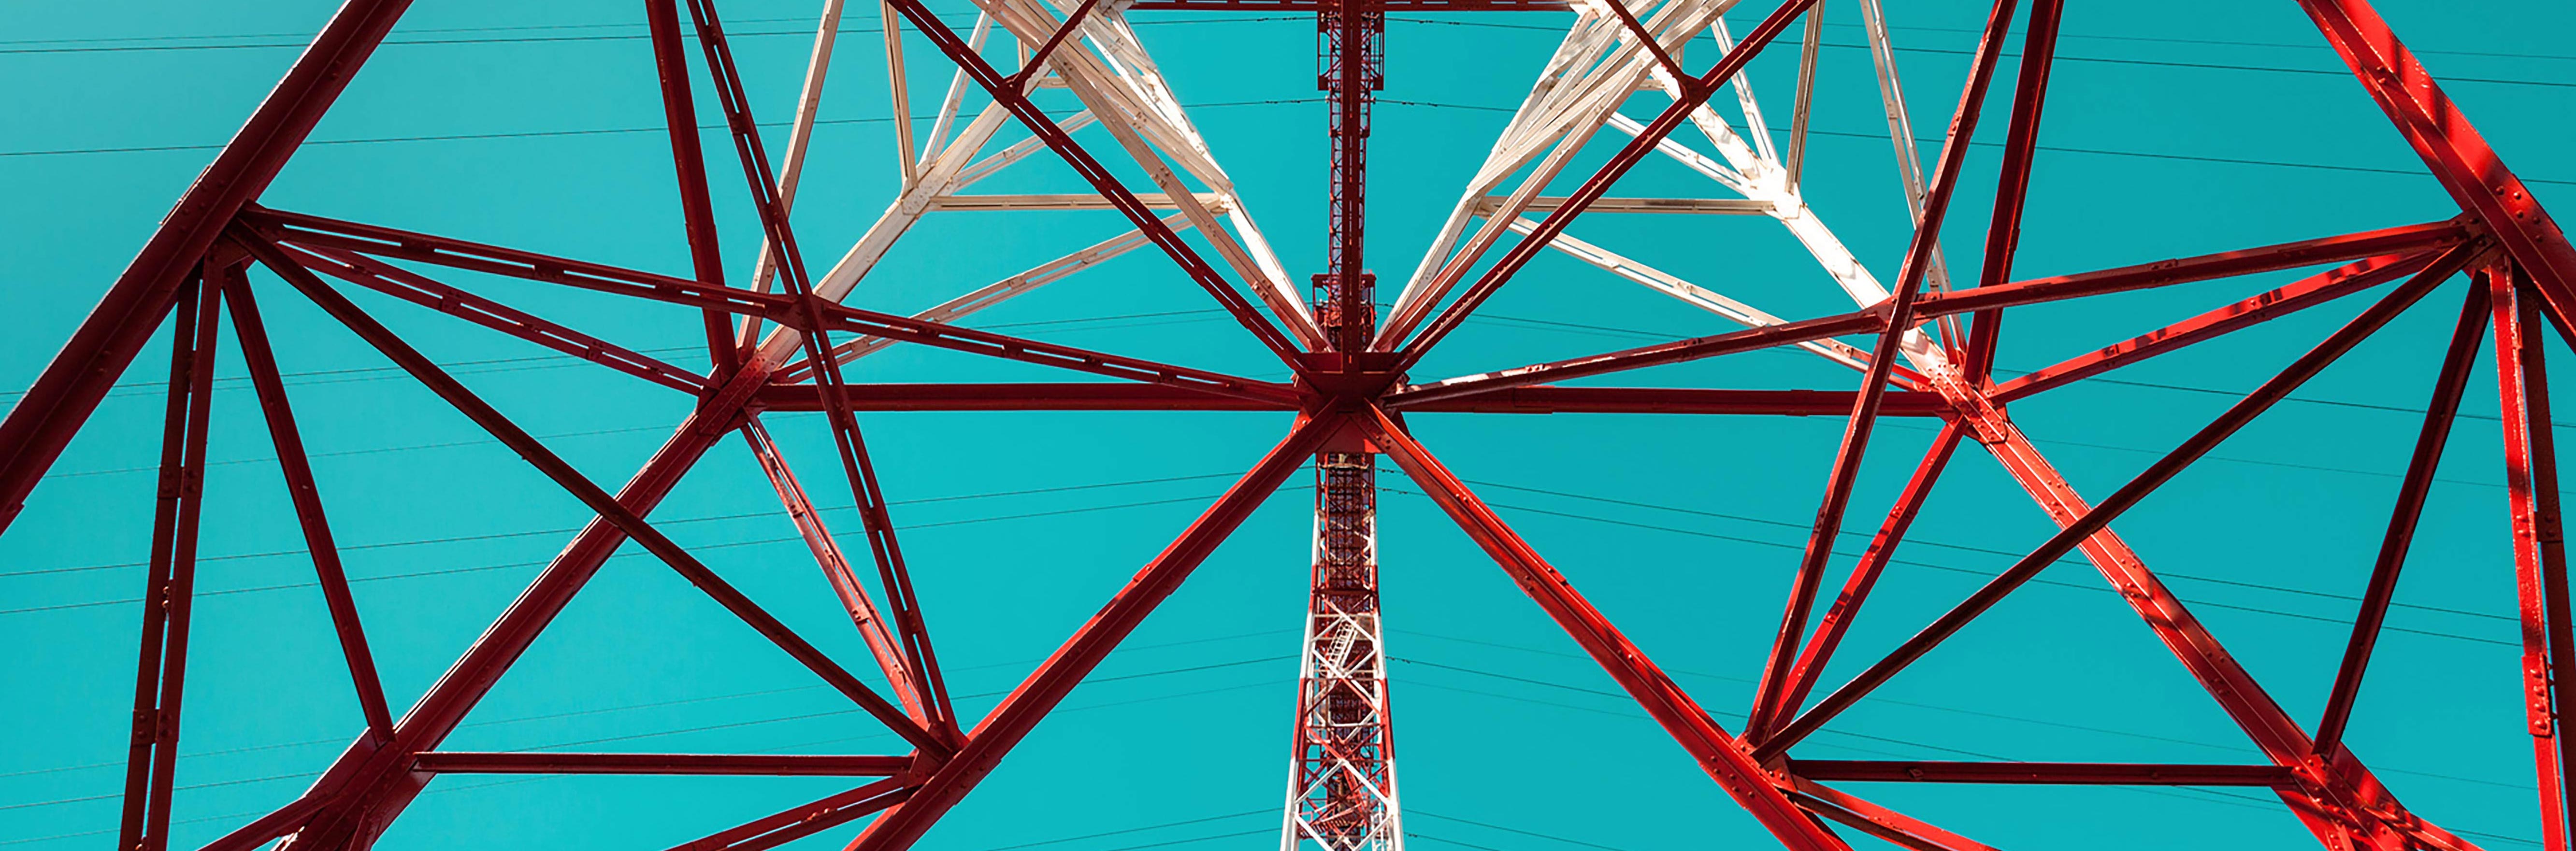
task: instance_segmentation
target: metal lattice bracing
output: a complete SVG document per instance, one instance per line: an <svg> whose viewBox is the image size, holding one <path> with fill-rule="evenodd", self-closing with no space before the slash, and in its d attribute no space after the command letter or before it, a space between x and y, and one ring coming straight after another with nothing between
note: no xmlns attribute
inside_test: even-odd
<svg viewBox="0 0 2576 851"><path fill-rule="evenodd" d="M2555 223L2364 0L2298 2L2456 205L2411 224L2076 274L2012 277L2064 0L1994 3L1937 153L1921 158L1878 0L1856 0L1914 228L1892 279L1871 274L1799 192L1821 27L1815 0L1784 0L1739 34L1722 21L1733 0L983 0L962 32L917 0L887 0L887 86L908 113L907 27L954 65L926 136L897 114L901 190L879 219L827 266L802 251L790 218L843 9L827 1L791 130L772 156L712 0L646 2L692 269L682 277L266 207L261 195L407 8L401 0L351 0L186 194L0 427L0 532L151 336L167 325L173 342L120 848L166 848L188 652L216 341L228 322L239 344L359 698L352 742L303 795L207 846L364 849L441 773L824 775L871 779L681 846L746 850L847 829L853 851L898 851L919 841L1270 495L1310 462L1316 466L1315 545L1283 849L1401 846L1378 581L1375 455L1391 459L1754 820L1790 849L1849 848L1837 825L1918 849L1987 847L1842 788L1876 782L2247 786L2270 791L2330 851L2477 847L2398 802L2343 736L2429 488L2481 351L2495 353L2541 843L2567 850L2575 749L2555 687L2576 681L2576 660L2543 341L2576 316L2576 253ZM1839 415L1846 425L1743 729L1727 730L1416 438L1404 415L1442 411ZM918 597L859 414L883 410L1252 410L1296 415L1277 445L981 719L952 706L924 611L947 603ZM2450 346L2321 720L2293 719L2111 527L2115 520L2347 352L2463 277ZM593 518L426 694L399 714L388 707L268 341L259 299L307 299L586 506ZM441 745L615 551L630 541L709 596L906 744L906 753L856 756L455 752ZM2068 555L2087 560L2264 757L2238 765L1818 760L1798 756L1800 743ZM1566 34L1382 318L1364 257L1365 149L1388 12L1571 12ZM1328 265L1303 298L1127 18L1178 8L1315 13L1333 147ZM2087 497L2065 479L2010 414L2010 402L2366 290L2376 294L2357 315L2115 491ZM695 406L651 459L614 491L584 475L343 294L351 286L387 294L689 396ZM1294 376L1273 382L972 329L964 317L1150 244ZM1939 479L1970 441L1998 464L2058 531L1851 679L1826 689L1822 676ZM1539 254L1552 249L1742 326L1740 330L1436 380L1408 372ZM874 663L862 677L788 627L655 527L652 508L729 435L745 440ZM1787 320L1569 233L1584 212L1763 216L1781 224L1855 309ZM1114 210L1134 229L907 316L872 310L850 296L880 260L926 214ZM2004 381L1991 366L2012 308L2294 269L2314 271L2151 333ZM711 367L702 374L437 280L452 269L613 294L703 318ZM1835 597L1816 612L1875 426L1885 416L1939 417L1943 425ZM1837 391L1570 385L1563 382L1756 350L1796 348L1839 364L1860 380ZM1969 148L2018 29L1999 175L1973 275L1942 255ZM1081 372L1081 382L856 384L842 365L901 344ZM869 552L843 552L764 420L813 413L826 419ZM760 223L764 249L737 281L716 249L714 185L694 126L702 96L718 110ZM1803 40L1787 144L1777 146L1743 71L1756 55ZM973 194L965 189L1041 153L1059 159L1082 183L1063 194ZM1653 156L1708 178L1705 197L1612 197L1612 186ZM1082 108L1057 117L1032 100L1038 89L1060 89ZM1696 72L1682 48L1703 38L1722 55ZM1585 175L1580 152L1616 151Z"/></svg>

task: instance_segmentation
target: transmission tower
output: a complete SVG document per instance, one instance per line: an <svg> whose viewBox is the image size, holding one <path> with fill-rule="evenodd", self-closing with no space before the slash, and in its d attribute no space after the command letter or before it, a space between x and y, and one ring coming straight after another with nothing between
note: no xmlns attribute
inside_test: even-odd
<svg viewBox="0 0 2576 851"><path fill-rule="evenodd" d="M645 1L674 171L687 274L660 273L260 204L264 192L408 8L403 0L349 0L181 200L0 426L1 533L151 337L168 328L167 406L132 711L120 849L159 851L169 845L217 353L232 328L358 699L349 744L301 796L207 844L210 851L362 851L441 776L484 774L796 775L859 778L846 790L703 834L680 848L747 851L846 828L852 851L903 851L950 813L1270 496L1312 463L1316 531L1282 851L1401 848L1376 558L1376 457L1387 456L1735 802L1789 849L1844 851L1848 829L1921 850L1988 847L1852 792L1866 783L2248 786L2274 796L2329 851L2477 848L2401 803L2345 737L2429 488L2481 352L2494 352L2521 642L2518 672L2544 848L2568 851L2576 749L2556 687L2576 681L2576 656L2543 341L2576 321L2576 247L2365 0L2295 0L2453 202L2413 223L2047 277L2013 278L2064 0L1995 0L1935 155L1920 157L1880 0L1848 0L1865 35L1913 234L1882 280L1836 236L1800 191L1823 26L1817 0L1781 0L1738 37L1722 19L1736 0L985 0L963 32L921 0L882 4L900 188L889 207L828 266L810 266L789 218L841 22L841 0L826 0L787 140L773 159L713 0ZM1407 416L1464 413L1837 416L1845 426L1743 725L1730 731L1415 437ZM978 720L952 705L928 624L943 601L918 596L860 415L919 410L1265 411L1288 425L1270 451ZM2138 503L2447 282L2464 279L2456 319L2377 559L2355 571L2360 608L2319 720L2294 719L2111 526ZM328 522L336 491L311 470L269 335L260 299L305 299L582 503L593 518L427 691L398 713L386 694ZM1809 759L1792 750L2048 568L2071 555L2086 560L2261 754L2240 764ZM613 554L630 542L677 573L904 744L880 754L476 752L446 748L450 736ZM1382 319L1362 251L1366 148L1389 14L1524 13L1567 29ZM1327 267L1300 293L1128 17L1173 11L1315 13L1332 143ZM2009 412L2010 403L2373 289L2369 306L2116 490L2089 500L2058 472ZM587 477L343 292L369 290L677 392L691 404L652 459L614 490ZM1964 446L1991 458L2055 528L2021 559L1835 688L1821 679L1940 477ZM1294 379L1265 380L969 328L977 312L1150 245ZM761 469L869 656L854 674L661 531L652 511L720 442L739 436ZM1540 254L1553 250L1725 321L1724 332L1432 380L1410 372ZM1850 310L1790 321L1568 232L1585 212L1768 218L1809 254ZM1134 228L906 316L852 303L859 282L928 213L1033 214L1114 211ZM2297 268L2306 276L2014 378L1993 370L2006 311ZM690 370L433 277L459 271L634 300L704 324L709 369ZM1888 416L1939 422L1936 436L1828 604L1823 590L1875 426ZM1805 351L1858 384L1828 391L1565 383L1755 350ZM1991 211L1973 274L1946 267L1939 239L2015 32L2021 33ZM866 384L845 380L844 365L901 344L1058 369L1082 382ZM749 277L726 281L694 82L701 71L761 226ZM807 414L824 418L867 554L845 555L765 421ZM1777 147L1744 70L1764 50L1802 41L1790 125ZM964 191L1041 152L1059 158L1082 183L1062 194ZM925 133L913 122L907 31L953 66ZM1651 156L1695 174L1688 195L1612 197L1609 190ZM1595 142L1616 150L1587 175L1571 168ZM1719 58L1698 67L1684 49L1705 39Z"/></svg>
<svg viewBox="0 0 2576 851"><path fill-rule="evenodd" d="M1315 516L1311 588L1301 644L1301 671L1281 847L1290 851L1308 843L1322 851L1394 851L1403 847L1378 580L1375 455L1363 436L1354 430L1329 441L1315 459ZM1319 86L1326 94L1330 140L1327 272L1314 276L1314 310L1332 353L1365 353L1375 329L1374 276L1363 268L1366 157L1371 103L1383 83L1384 12L1344 1L1318 13ZM1355 373L1352 361L1332 366Z"/></svg>

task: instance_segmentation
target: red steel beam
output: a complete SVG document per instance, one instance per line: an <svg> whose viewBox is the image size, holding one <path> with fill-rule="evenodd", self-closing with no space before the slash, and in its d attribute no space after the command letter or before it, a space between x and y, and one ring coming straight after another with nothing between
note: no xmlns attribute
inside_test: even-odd
<svg viewBox="0 0 2576 851"><path fill-rule="evenodd" d="M1399 409L1408 413L1489 413L1544 414L1563 413L1846 416L1856 394L1852 391L1605 387L1566 387L1537 384L1459 398L1408 404ZM1263 402L1161 385L1122 383L913 383L844 385L853 411L1163 410L1246 411L1289 411L1297 408L1283 402ZM1942 417L1955 412L1937 393L1889 390L1881 404L1881 416ZM771 411L810 412L823 410L819 388L809 384L771 385L759 389L758 404Z"/></svg>
<svg viewBox="0 0 2576 851"><path fill-rule="evenodd" d="M829 329L904 340L926 345L1138 381L1295 406L1304 401L1298 391L1287 385L1046 343L836 304L820 303Z"/></svg>
<svg viewBox="0 0 2576 851"><path fill-rule="evenodd" d="M971 78L1134 224L1138 230L1165 252L1192 281L1211 294L1230 315L1284 363L1298 368L1297 346L1253 306L1113 174L1075 141L1021 90L983 58L919 0L887 0L892 6ZM1274 306L1274 310L1291 310L1292 306Z"/></svg>
<svg viewBox="0 0 2576 851"><path fill-rule="evenodd" d="M409 0L350 0L341 7L212 162L198 176L91 313L0 424L0 531L23 510L24 500L172 308L174 300L234 214L261 194L407 7Z"/></svg>
<svg viewBox="0 0 2576 851"><path fill-rule="evenodd" d="M382 830L423 790L429 776L410 771L411 756L440 744L628 538L621 526L605 517L594 517L398 722L393 743L380 745L362 739L344 752L305 795L207 845L204 851L250 851L281 835L292 834L282 848L331 847L365 843ZM622 487L617 500L626 510L643 516L660 503L713 444L741 421L743 404L778 363L756 361L737 373L715 396L690 415Z"/></svg>
<svg viewBox="0 0 2576 851"><path fill-rule="evenodd" d="M1423 298L1390 316L1373 344L1376 349L1399 351L1393 371L1401 372L1415 363L1566 229L1574 218L1607 193L1611 186L1647 156L1722 85L1737 74L1816 0L1787 0L1746 34L1711 70L1697 78L1679 76L1684 93L1638 133L1541 222L1411 340L1398 347L1436 304L1437 298Z"/></svg>
<svg viewBox="0 0 2576 851"><path fill-rule="evenodd" d="M1567 0L1366 0L1365 8L1388 12L1561 12L1572 11ZM1343 0L1139 0L1129 7L1129 11L1231 11L1254 12L1313 12L1342 8Z"/></svg>
<svg viewBox="0 0 2576 851"><path fill-rule="evenodd" d="M2206 765L2184 764L1913 761L1790 760L1789 770L1800 777L1822 781L2077 785L2178 786L2243 786L2274 787L2297 782L2292 770L2278 765Z"/></svg>
<svg viewBox="0 0 2576 851"><path fill-rule="evenodd" d="M2504 450L2523 645L2524 697L2533 744L2544 838L2548 848L2564 848L2569 838L2571 808L2576 808L2576 788L2570 788L2565 772L2576 763L2576 737L2568 734L2563 700L2554 687L2576 682L2576 630L2571 630L2565 555L2551 423L2538 304L2513 269L2500 265L2481 274L2490 288L2495 332Z"/></svg>
<svg viewBox="0 0 2576 851"><path fill-rule="evenodd" d="M2454 246L2470 236L2471 226L2453 220L2275 245L1955 292L1927 294L1917 300L1913 315L1919 320L1960 313L2054 301L2396 253L2409 253ZM1884 329L1886 318L1871 309L1670 342L1410 386L1386 399L1392 404L1411 405L1434 399L1451 399L1500 389L1687 361Z"/></svg>
<svg viewBox="0 0 2576 851"><path fill-rule="evenodd" d="M872 814L907 800L917 786L910 777L892 777L796 807L675 847L670 851L755 851L774 847Z"/></svg>
<svg viewBox="0 0 2576 851"><path fill-rule="evenodd" d="M2414 273L2433 260L2432 251L2408 255L2385 255L2363 259L2204 313L2109 347L2063 361L1996 385L1987 395L1996 404L2003 404L2157 356L2240 329L2264 322Z"/></svg>
<svg viewBox="0 0 2576 851"><path fill-rule="evenodd" d="M555 350L694 395L706 392L706 379L677 366L395 266L341 249L312 249L287 246L288 255L306 267Z"/></svg>
<svg viewBox="0 0 2576 851"><path fill-rule="evenodd" d="M439 236L253 206L242 211L242 223L274 242L311 249L335 249L364 255L414 261L699 308L762 316L773 321L795 310L795 301L787 296L708 284L698 281Z"/></svg>
<svg viewBox="0 0 2576 851"><path fill-rule="evenodd" d="M685 52L674 0L645 0L645 12L665 114L687 240L697 281L707 285L724 286L720 245L714 219ZM711 308L704 313L713 375L722 377L738 365L740 360L727 313Z"/></svg>
<svg viewBox="0 0 2576 851"><path fill-rule="evenodd" d="M801 340L815 373L842 465L893 615L891 624L904 658L899 673L909 674L918 699L912 706L916 722L940 738L944 747L923 747L941 755L954 746L958 728L879 483L862 434L843 397L841 372L821 314L825 301L813 292L806 268L748 102L748 97L714 6L707 0L689 0L689 8L749 187L771 246L775 246L780 280L798 301L810 328Z"/></svg>
<svg viewBox="0 0 2576 851"><path fill-rule="evenodd" d="M1937 435L1839 593L1787 675L1784 688L1777 691L1771 701L1756 703L1747 723L1745 738L1757 742L1767 738L1776 722L1802 706L1884 570L1958 446L1967 427L1952 421Z"/></svg>
<svg viewBox="0 0 2576 851"><path fill-rule="evenodd" d="M1447 400L1434 400L1387 407L1407 413L1462 412L1532 414L1579 413L1694 414L1801 416L1839 416L1848 414L1858 393L1851 391L1604 387L1571 387L1536 385L1509 388ZM1882 397L1880 416L1940 417L1954 412L1937 393L1890 390Z"/></svg>
<svg viewBox="0 0 2576 851"><path fill-rule="evenodd" d="M1785 689L1849 503L1875 425L1892 364L1902 355L1902 344L1912 325L1912 309L1935 251L1969 146L2017 5L2017 0L1999 0L1993 5L1936 165L1917 225L1891 295L1882 305L1888 318L1870 358L1862 386L1855 399L1776 634L1753 698L1747 730L1770 717L1768 712ZM2016 93L2014 109L2018 117L2036 89Z"/></svg>
<svg viewBox="0 0 2576 851"><path fill-rule="evenodd" d="M2326 237L2075 274L2045 277L1924 297L1916 313L1924 318L2231 277L2393 254L2410 254L2449 247L2475 235L2476 227L2460 218L2450 220Z"/></svg>
<svg viewBox="0 0 2576 851"><path fill-rule="evenodd" d="M1915 851L1992 851L1996 849L1839 790L1792 775L1792 787L1787 791L1792 801L1804 809Z"/></svg>
<svg viewBox="0 0 2576 851"><path fill-rule="evenodd" d="M158 851L167 847L202 505L206 448L222 286L205 282L201 273L192 292L183 289L173 325L173 350L152 545L149 557L119 848Z"/></svg>
<svg viewBox="0 0 2576 851"><path fill-rule="evenodd" d="M391 332L308 271L296 266L283 250L241 230L247 250L344 325L594 511L618 526L624 533L902 737L932 754L946 753L946 745L764 610L618 501Z"/></svg>
<svg viewBox="0 0 2576 851"><path fill-rule="evenodd" d="M808 324L798 297L707 285L695 281L417 233L268 210L252 210L243 217L255 232L286 245L416 261L703 308L709 307L756 315L800 330ZM1297 403L1297 392L1284 385L1080 349L829 303L818 305L832 329L1124 378L1193 387L1234 395Z"/></svg>
<svg viewBox="0 0 2576 851"><path fill-rule="evenodd" d="M2429 268L2356 317L2094 507L1890 653L1765 740L1754 752L1763 759L1779 754L1866 695L2115 519L2271 406L2391 320L2465 265L2475 247L2454 248Z"/></svg>
<svg viewBox="0 0 2576 851"><path fill-rule="evenodd" d="M1849 334L1883 331L1887 321L1881 315L1865 310L1851 313L1752 328L1718 334L1410 386L1386 396L1383 403L1395 408L1412 408L1436 401L1482 396L1506 389L1795 344Z"/></svg>
<svg viewBox="0 0 2576 851"><path fill-rule="evenodd" d="M1371 405L1360 422L1378 444L1489 556L1671 734L1724 790L1793 851L1823 851L1848 847L1791 803L1758 763L1702 708L1472 492L1398 425L1383 409Z"/></svg>
<svg viewBox="0 0 2576 851"><path fill-rule="evenodd" d="M2576 313L2576 249L2519 177L2506 166L2460 110L2365 0L2300 0L2303 7L2385 113L2452 197L2493 235L2499 245L2521 265L2562 326Z"/></svg>
<svg viewBox="0 0 2576 851"><path fill-rule="evenodd" d="M333 624L368 728L381 741L391 739L393 730L391 714L330 527L262 318L240 266L229 266L216 271L254 390L263 412L285 482Z"/></svg>
<svg viewBox="0 0 2576 851"><path fill-rule="evenodd" d="M822 572L889 681L897 700L917 724L931 726L933 717L919 687L920 679L912 672L903 647L851 569L848 560L759 418L755 416L746 421L739 431L771 483L791 521L808 546Z"/></svg>
<svg viewBox="0 0 2576 851"><path fill-rule="evenodd" d="M2331 759L2339 749L2359 688L2412 543L2432 481L2437 470L2486 330L2490 297L2485 288L2471 286L2435 382L2409 466L2402 479L2390 520L2354 621L2350 638L2313 739L2312 752Z"/></svg>
<svg viewBox="0 0 2576 851"><path fill-rule="evenodd" d="M2031 19L2027 26L2013 108L2009 118L1994 207L1986 238L1986 247L1977 287L1999 286L2008 280L2019 241L2039 129L2064 3L2060 0L2034 0ZM1960 365L1970 386L1982 385L1990 373L2000 333L2001 309L1991 309L1975 313L1970 339Z"/></svg>
<svg viewBox="0 0 2576 851"><path fill-rule="evenodd" d="M1297 405L1283 401L1257 401L1168 385L1122 383L940 383L844 384L845 399L853 411L1162 410L1294 411ZM768 384L759 389L756 403L770 411L812 412L824 410L821 389L813 384Z"/></svg>
<svg viewBox="0 0 2576 851"><path fill-rule="evenodd" d="M915 762L908 756L792 755L501 752L436 752L419 753L413 762L416 770L438 773L485 774L602 774L819 776L894 776L907 771Z"/></svg>
<svg viewBox="0 0 2576 851"><path fill-rule="evenodd" d="M965 744L922 783L911 797L875 821L848 847L854 851L898 851L909 847L984 777L1048 713L1264 501L1345 423L1346 414L1328 411L1303 421L1155 558L1007 696L966 737Z"/></svg>

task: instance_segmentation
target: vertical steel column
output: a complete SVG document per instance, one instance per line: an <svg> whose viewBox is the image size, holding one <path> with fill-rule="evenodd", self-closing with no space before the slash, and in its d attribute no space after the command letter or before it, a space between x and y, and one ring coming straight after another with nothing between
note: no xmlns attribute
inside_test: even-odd
<svg viewBox="0 0 2576 851"><path fill-rule="evenodd" d="M2569 848L2570 791L2564 774L2568 765L2576 762L2576 742L2566 735L2564 715L2554 689L2576 675L2576 636L2571 636L2566 563L2540 328L2539 302L2518 268L2501 263L2481 274L2491 293L2507 478L2524 649L2523 666L2529 727L2533 739L2544 847L2557 851Z"/></svg>
<svg viewBox="0 0 2576 851"><path fill-rule="evenodd" d="M159 851L167 846L199 524L217 328L219 324L221 288L205 281L202 267L191 293L183 283L173 326L173 350L153 541L149 563L119 850Z"/></svg>
<svg viewBox="0 0 2576 851"><path fill-rule="evenodd" d="M1375 457L1362 440L1328 442L1316 456L1315 511L1311 593L1303 631L1301 675L1281 839L1281 851L1293 851L1308 844L1326 851L1395 851L1403 846L1377 576L1375 521ZM1363 268L1366 148L1373 91L1383 86L1384 13L1362 1L1343 0L1318 11L1319 88L1328 93L1331 158L1329 184L1327 272L1314 277L1313 307L1326 342L1339 353L1364 352L1375 330L1372 275Z"/></svg>

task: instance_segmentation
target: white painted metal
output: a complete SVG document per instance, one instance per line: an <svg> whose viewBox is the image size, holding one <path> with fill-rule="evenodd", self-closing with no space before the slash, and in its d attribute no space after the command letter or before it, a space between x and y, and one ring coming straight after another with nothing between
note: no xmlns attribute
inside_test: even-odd
<svg viewBox="0 0 2576 851"><path fill-rule="evenodd" d="M913 319L945 323L957 320L1151 243L1139 230L1130 230L1124 234L1048 262L912 315ZM835 346L835 356L845 364L884 348L894 342L890 338L864 337ZM811 364L805 364L782 370L777 380L793 382L806 380L811 374ZM1161 218L1163 223L1176 229L1187 229L1190 225L1184 216L1177 213Z"/></svg>
<svg viewBox="0 0 2576 851"><path fill-rule="evenodd" d="M1578 18L1494 148L1398 302L1380 346L1391 345L1410 317L1427 315L1505 229L1527 236L1536 224L1521 214L1555 208L1535 189L1556 177L1565 162L1603 126L1634 137L1644 126L1616 110L1642 86L1679 99L1682 87L1662 65L1632 49L1636 39L1599 0L1577 4ZM1741 73L1733 80L1743 131L1711 107L1695 108L1688 118L1716 155L1711 156L1669 136L1655 150L1744 199L1603 199L1590 209L1607 213L1757 213L1774 217L1815 259L1831 281L1859 306L1885 301L1889 292L1805 202L1792 169L1772 146L1757 98ZM1688 283L1568 234L1549 247L1742 324L1771 324L1780 321L1723 295ZM1919 217L1922 181L1877 0L1861 0L1892 127L1899 142L1900 182L1906 186L1910 209ZM1629 7L1651 22L1647 28L1670 51L1706 30L1723 50L1733 46L1720 19L1690 13L1708 6L1691 0L1668 0L1649 17L1636 3ZM1918 371L1947 370L1946 357L1921 328L1904 337L1903 352ZM1804 114L1813 85L1813 57L1803 54L1790 155L1804 159ZM1849 366L1865 365L1867 354L1842 343L1821 341L1807 349ZM1527 168L1527 177L1509 197L1489 194L1503 179ZM1450 251L1471 217L1487 222L1461 249ZM1937 263L1929 269L1927 286L1947 287L1944 271ZM1820 39L1820 25L1810 18L1810 32ZM1597 73L1616 64L1617 74Z"/></svg>
<svg viewBox="0 0 2576 851"><path fill-rule="evenodd" d="M792 209L830 64L843 10L843 0L825 0L791 130L777 177L781 211ZM770 289L775 271L776 245L765 236L748 287L764 293ZM757 316L746 316L740 322L739 345L748 346L757 340L761 322Z"/></svg>

